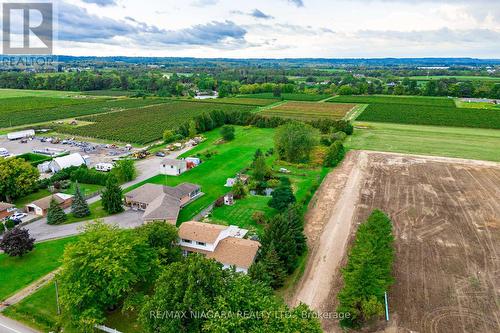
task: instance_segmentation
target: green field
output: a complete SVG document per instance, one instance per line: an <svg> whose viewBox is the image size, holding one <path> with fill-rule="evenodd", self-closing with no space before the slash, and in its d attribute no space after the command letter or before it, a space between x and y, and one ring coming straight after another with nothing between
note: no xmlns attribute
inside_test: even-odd
<svg viewBox="0 0 500 333"><path fill-rule="evenodd" d="M117 111L130 108L137 108L145 106L168 102L168 100L156 99L86 99L82 98L78 99L45 97L16 97L2 99L0 106L0 128L39 123L100 113L113 111Z"/></svg>
<svg viewBox="0 0 500 333"><path fill-rule="evenodd" d="M410 105L428 106L441 107L454 107L455 105L453 99L444 97L432 97L410 96L399 96L377 95L354 95L352 96L337 96L329 100L328 102L339 103L349 103L372 104L387 104Z"/></svg>
<svg viewBox="0 0 500 333"><path fill-rule="evenodd" d="M500 82L500 77L484 76L451 76L445 75L447 76L415 76L407 77L411 80L424 81L434 80L445 79L456 79L459 81L489 81ZM402 80L405 77L401 77Z"/></svg>
<svg viewBox="0 0 500 333"><path fill-rule="evenodd" d="M333 96L325 94L319 95L313 94L291 93L282 93L281 96L284 100L307 101L319 101L328 98ZM255 94L251 94L239 95L236 97L243 98L247 98L268 99L276 99L276 96L273 95L273 93L257 93Z"/></svg>
<svg viewBox="0 0 500 333"><path fill-rule="evenodd" d="M39 243L35 244L35 249L31 252L22 257L10 257L5 254L0 254L0 300L3 300L35 281L59 267L64 248L67 244L76 241L76 236L67 238Z"/></svg>
<svg viewBox="0 0 500 333"><path fill-rule="evenodd" d="M356 122L354 134L347 139L346 146L351 149L361 149L392 152L441 156L494 161L500 162L499 148L500 144L500 131L493 129L481 129L429 126Z"/></svg>
<svg viewBox="0 0 500 333"><path fill-rule="evenodd" d="M260 98L248 98L230 97L226 97L228 98L207 99L199 101L198 102L212 103L235 104L247 105L256 106L266 106L276 102L280 101L280 99L266 98L258 99Z"/></svg>
<svg viewBox="0 0 500 333"><path fill-rule="evenodd" d="M172 186L185 182L189 182L201 185L201 189L204 195L181 210L179 218L179 222L183 222L191 219L197 214L207 207L219 197L230 191L230 188L224 187L227 178L233 177L243 169L251 164L255 151L259 148L265 151L273 146L273 129L265 129L249 127L236 127L236 136L234 140L230 142L222 144L215 144L220 137L219 128L204 134L208 139L184 155L186 156L195 156L199 153L204 161L201 165L178 176L171 176L157 175L126 190L130 190L136 188L145 183L149 183L164 184ZM216 154L207 160L203 155L208 152Z"/></svg>
<svg viewBox="0 0 500 333"><path fill-rule="evenodd" d="M367 108L356 118L361 121L426 125L465 127L488 128L500 129L500 114L497 110L457 108L453 99L445 98L422 97L356 96L342 96L331 99L329 102L344 103L358 103L369 104Z"/></svg>
<svg viewBox="0 0 500 333"><path fill-rule="evenodd" d="M113 140L143 144L151 142L162 138L164 130L169 129L174 129L178 126L201 114L215 110L226 111L249 111L254 109L254 106L210 103L200 103L174 100L170 100L166 103L142 108L128 109L124 111L84 117L78 119L95 123L77 127L67 127L59 129L61 132L79 136Z"/></svg>
<svg viewBox="0 0 500 333"><path fill-rule="evenodd" d="M283 103L266 109L261 112L262 115L274 117L288 118L307 121L318 119L331 119L338 120L343 118L355 108L357 104L335 103L318 103L310 102L288 101Z"/></svg>
<svg viewBox="0 0 500 333"><path fill-rule="evenodd" d="M8 89L0 89L0 99L6 98L19 97L69 97L74 96L80 93L74 92L61 91L47 90L42 90Z"/></svg>

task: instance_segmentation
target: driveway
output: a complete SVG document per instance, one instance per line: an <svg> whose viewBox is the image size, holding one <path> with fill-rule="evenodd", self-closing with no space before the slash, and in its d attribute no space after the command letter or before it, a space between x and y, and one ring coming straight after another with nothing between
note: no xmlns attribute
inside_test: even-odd
<svg viewBox="0 0 500 333"><path fill-rule="evenodd" d="M29 230L31 236L40 241L71 236L80 233L82 226L87 222L82 222L55 226L46 224L46 217L25 225L25 228ZM153 156L146 159L140 160L135 163L138 174L134 180L121 185L122 189L125 189L152 177L159 173L160 163L164 158L176 158L180 155L192 149L192 147L186 147L186 148L173 152L165 157L161 157ZM142 224L142 212L137 212L129 210L119 214L103 218L104 222L108 224L116 224L123 228L133 228ZM102 196L98 195L88 199L86 203L90 204L100 200ZM64 211L70 212L70 207Z"/></svg>
<svg viewBox="0 0 500 333"><path fill-rule="evenodd" d="M60 225L49 225L46 223L46 219L41 219L25 226L24 228L28 229L31 236L34 237L37 242L51 239L68 237L83 232L83 226L89 221ZM125 212L103 218L101 219L107 224L115 224L122 228L134 228L142 224L142 212L130 210L126 210Z"/></svg>
<svg viewBox="0 0 500 333"><path fill-rule="evenodd" d="M39 331L34 330L18 322L8 318L1 315L0 316L0 332L3 333L38 333Z"/></svg>

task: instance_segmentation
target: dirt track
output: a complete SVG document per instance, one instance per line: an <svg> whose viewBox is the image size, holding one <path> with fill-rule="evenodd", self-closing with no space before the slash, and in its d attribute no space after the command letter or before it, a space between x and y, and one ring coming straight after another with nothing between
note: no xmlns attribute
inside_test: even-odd
<svg viewBox="0 0 500 333"><path fill-rule="evenodd" d="M500 332L500 324L500 196L500 164L472 161L369 152L350 152L343 164L326 178L312 203L307 218L306 232L311 250L308 265L291 304L303 301L319 312L332 312L337 304L336 295L341 287L339 267L345 263L345 250L355 231L355 226L366 218L373 209L379 208L387 212L393 221L396 240L396 260L394 271L396 282L389 294L392 321L390 327L392 332ZM323 320L324 331L333 332L340 331L335 320Z"/></svg>

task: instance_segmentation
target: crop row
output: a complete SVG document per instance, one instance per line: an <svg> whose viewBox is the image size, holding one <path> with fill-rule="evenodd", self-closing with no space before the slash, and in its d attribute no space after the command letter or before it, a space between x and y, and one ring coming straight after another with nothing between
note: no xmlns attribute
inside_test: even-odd
<svg viewBox="0 0 500 333"><path fill-rule="evenodd" d="M121 99L117 100L99 99L79 99L57 98L33 97L19 98L9 99L3 99L0 108L0 127L7 127L37 123L61 119L70 118L111 111L144 106L166 102L166 100L148 99ZM7 100L7 105L2 103Z"/></svg>
<svg viewBox="0 0 500 333"><path fill-rule="evenodd" d="M371 104L393 104L412 105L451 107L455 106L453 99L440 97L430 97L408 96L339 96L327 101L334 103L348 103Z"/></svg>
<svg viewBox="0 0 500 333"><path fill-rule="evenodd" d="M408 124L427 125L466 127L487 128L500 129L500 114L497 110L485 109L470 109L451 107L442 107L418 105L388 104L370 104L360 116L356 120L363 121L367 121Z"/></svg>
<svg viewBox="0 0 500 333"><path fill-rule="evenodd" d="M319 101L331 97L331 95L321 94L320 95L314 94L292 93L282 93L281 96L284 100L308 101ZM245 98L249 98L270 99L274 99L278 98L272 94L274 93L257 93L255 94L251 94L239 95L236 97Z"/></svg>
<svg viewBox="0 0 500 333"><path fill-rule="evenodd" d="M263 111L262 114L268 116L273 116L298 119L311 120L320 118L341 119L355 106L355 104L325 103L299 102L290 101L285 103Z"/></svg>
<svg viewBox="0 0 500 333"><path fill-rule="evenodd" d="M148 143L162 138L164 130L169 129L175 129L180 125L201 114L215 110L226 111L250 111L255 108L252 106L210 103L200 103L181 101L172 101L168 103L141 108L129 109L122 111L78 118L81 120L95 122L91 124L78 127L62 127L60 131L75 135L142 144Z"/></svg>

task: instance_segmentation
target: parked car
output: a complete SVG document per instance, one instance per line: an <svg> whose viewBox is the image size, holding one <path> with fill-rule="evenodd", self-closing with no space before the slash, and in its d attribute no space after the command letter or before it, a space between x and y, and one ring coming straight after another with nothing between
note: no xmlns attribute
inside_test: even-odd
<svg viewBox="0 0 500 333"><path fill-rule="evenodd" d="M165 157L166 156L165 153L161 152L157 152L155 155L159 157Z"/></svg>
<svg viewBox="0 0 500 333"><path fill-rule="evenodd" d="M19 219L19 220L27 216L27 214L25 213L17 212L10 216L10 219L13 220Z"/></svg>

